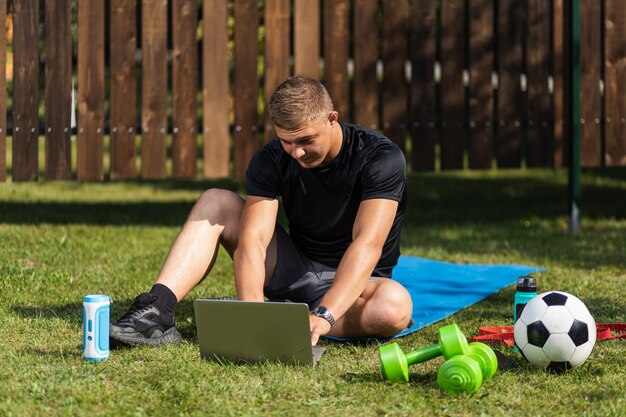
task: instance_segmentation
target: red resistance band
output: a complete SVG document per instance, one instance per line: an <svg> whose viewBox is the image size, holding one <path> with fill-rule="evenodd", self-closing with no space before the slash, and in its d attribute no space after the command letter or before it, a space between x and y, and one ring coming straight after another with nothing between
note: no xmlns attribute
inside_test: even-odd
<svg viewBox="0 0 626 417"><path fill-rule="evenodd" d="M479 335L470 339L470 342L481 342L493 346L505 345L510 347L514 347L514 339L513 326L487 326L479 328ZM626 323L601 323L596 325L596 341L608 340L609 339L626 338ZM612 334L612 331L618 332L618 334Z"/></svg>

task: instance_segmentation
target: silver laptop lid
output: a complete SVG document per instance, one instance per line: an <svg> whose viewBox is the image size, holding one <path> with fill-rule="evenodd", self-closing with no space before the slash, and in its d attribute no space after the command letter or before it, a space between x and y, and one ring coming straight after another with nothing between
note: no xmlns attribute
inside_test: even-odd
<svg viewBox="0 0 626 417"><path fill-rule="evenodd" d="M267 361L303 365L315 365L313 350L317 360L323 352L323 348L312 348L310 342L309 314L308 305L301 303L249 302L221 300L195 299L194 305L197 333L201 357L214 360L223 360L239 363L251 363Z"/></svg>

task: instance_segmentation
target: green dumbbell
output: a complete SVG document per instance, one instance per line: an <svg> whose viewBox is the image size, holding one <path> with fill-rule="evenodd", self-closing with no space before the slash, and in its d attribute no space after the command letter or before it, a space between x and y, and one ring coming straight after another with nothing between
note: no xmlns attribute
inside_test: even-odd
<svg viewBox="0 0 626 417"><path fill-rule="evenodd" d="M477 361L482 373L483 380L487 380L493 377L497 370L498 366L498 360L493 350L486 344L479 342L474 342L469 344L469 351L468 356Z"/></svg>
<svg viewBox="0 0 626 417"><path fill-rule="evenodd" d="M465 355L458 355L449 359L439 368L437 379L439 385L442 390L450 394L469 393L474 393L479 389L483 381L491 378L495 373L497 369L497 358L491 347L479 342L469 343L469 353Z"/></svg>
<svg viewBox="0 0 626 417"><path fill-rule="evenodd" d="M398 344L394 343L381 347L379 351L380 355L380 365L383 376L386 380L399 381L408 381L409 377L408 372L408 366L418 363L421 363L442 355L447 359L459 355L467 355L469 351L467 340L457 325L455 323L439 328L438 337L438 343L429 347L417 350L404 354Z"/></svg>
<svg viewBox="0 0 626 417"><path fill-rule="evenodd" d="M449 359L439 368L437 376L437 381L440 388L445 392L449 394L457 394L462 392L473 393L477 391L482 384L483 378L478 362L467 355L458 355Z"/></svg>

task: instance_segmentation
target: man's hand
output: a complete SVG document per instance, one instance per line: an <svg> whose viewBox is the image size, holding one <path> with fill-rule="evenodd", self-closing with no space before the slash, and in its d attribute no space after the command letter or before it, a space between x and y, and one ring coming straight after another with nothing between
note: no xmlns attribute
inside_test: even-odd
<svg viewBox="0 0 626 417"><path fill-rule="evenodd" d="M315 346L321 336L327 334L331 330L331 326L329 322L325 319L314 315L315 314L309 314L310 324L310 328L311 342L312 346Z"/></svg>

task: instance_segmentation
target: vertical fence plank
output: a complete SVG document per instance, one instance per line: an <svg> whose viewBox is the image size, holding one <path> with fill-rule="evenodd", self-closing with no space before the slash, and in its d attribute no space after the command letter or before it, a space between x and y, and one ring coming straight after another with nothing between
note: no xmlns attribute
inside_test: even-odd
<svg viewBox="0 0 626 417"><path fill-rule="evenodd" d="M93 0L91 2L78 2L78 97L77 172L78 180L100 180L104 179L103 168L103 138L105 86L104 81L104 20L102 16L104 12L104 0Z"/></svg>
<svg viewBox="0 0 626 417"><path fill-rule="evenodd" d="M265 6L265 82L264 87L265 99L265 103L269 102L271 95L277 86L289 76L290 40L290 11L289 0L267 0ZM265 111L265 142L267 143L275 137L275 132L269 116L269 112Z"/></svg>
<svg viewBox="0 0 626 417"><path fill-rule="evenodd" d="M499 0L498 5L498 32L497 36L498 76L499 83L498 90L498 119L496 147L496 153L498 167L519 167L521 162L522 110L522 94L520 86L520 78L522 71L522 37L523 3L515 0Z"/></svg>
<svg viewBox="0 0 626 417"><path fill-rule="evenodd" d="M67 0L46 0L45 5L45 49L46 53L45 72L45 116L46 120L45 129L46 134L45 151L45 176L47 180L60 179L69 179L71 175L71 110L72 68L71 63L72 51L71 28L71 2Z"/></svg>
<svg viewBox="0 0 626 417"><path fill-rule="evenodd" d="M408 0L390 0L383 2L383 49L382 53L383 65L382 99L383 103L382 112L383 130L386 136L400 146L403 151L405 150L407 111L407 94L406 71L407 49L407 24Z"/></svg>
<svg viewBox="0 0 626 417"><path fill-rule="evenodd" d="M347 119L349 118L349 86L347 69L349 42L349 30L348 26L349 10L349 0L324 1L324 59L325 63L324 76L324 82L333 101L335 110L339 112L340 117Z"/></svg>
<svg viewBox="0 0 626 417"><path fill-rule="evenodd" d="M354 79L354 117L356 123L372 129L378 129L378 84L376 74L376 68L378 56L377 39L377 0L366 0L359 3L354 9L354 32L353 36L354 46L354 64L355 68Z"/></svg>
<svg viewBox="0 0 626 417"><path fill-rule="evenodd" d="M606 39L605 43L606 51L605 73L606 127L605 146L606 150L604 157L606 166L626 165L626 96L624 92L626 88L626 61L624 57L626 53L626 10L621 0L606 0Z"/></svg>
<svg viewBox="0 0 626 417"><path fill-rule="evenodd" d="M110 40L110 173L111 179L132 179L136 177L136 152L135 148L136 126L136 84L137 80L135 59L137 30L136 26L137 10L137 0L111 0L110 11L111 15Z"/></svg>
<svg viewBox="0 0 626 417"><path fill-rule="evenodd" d="M38 2L27 0L13 0L13 14L14 36L13 42L14 60L13 93L13 130L12 175L13 181L29 181L36 180L38 175L38 107L39 61L38 48L32 46L38 44L38 29L39 9Z"/></svg>
<svg viewBox="0 0 626 417"><path fill-rule="evenodd" d="M547 166L552 165L552 160L549 156L552 148L550 115L551 109L548 82L550 62L549 51L549 44L544 41L550 37L550 27L549 0L527 0L528 32L526 42L527 53L528 119L526 158L527 166L532 167Z"/></svg>
<svg viewBox="0 0 626 417"><path fill-rule="evenodd" d="M601 3L594 0L582 0L581 5L581 43L580 47L581 57L582 86L581 91L581 114L582 130L581 163L582 167L598 167L601 162L601 97L599 88L601 77L601 50L602 46L601 37L602 30L601 25Z"/></svg>
<svg viewBox="0 0 626 417"><path fill-rule="evenodd" d="M562 167L566 162L568 157L566 153L567 147L564 139L566 128L564 124L564 109L563 84L565 80L563 69L565 46L563 42L564 37L563 18L563 0L555 0L552 4L552 63L553 69L552 73L553 87L552 99L553 109L553 119L554 127L553 131L554 139L553 146L554 150L551 156L553 158L555 167Z"/></svg>
<svg viewBox="0 0 626 417"><path fill-rule="evenodd" d="M436 4L430 0L418 0L412 2L411 19L411 66L412 70L410 106L411 124L410 128L412 149L410 158L413 171L427 171L435 169L435 153L436 123L437 119L435 93L436 89L433 69L436 58Z"/></svg>
<svg viewBox="0 0 626 417"><path fill-rule="evenodd" d="M228 33L227 24L228 16L226 0L203 0L203 77L203 170L204 176L211 178L224 177L229 176L229 146L230 138L228 114L229 103L228 60Z"/></svg>
<svg viewBox="0 0 626 417"><path fill-rule="evenodd" d="M441 135L441 169L456 169L463 168L463 159L465 128L464 99L465 88L463 81L464 57L464 0L447 0L442 2L441 19L441 64L442 68L441 87L442 112Z"/></svg>
<svg viewBox="0 0 626 417"><path fill-rule="evenodd" d="M173 164L173 177L178 178L192 178L196 176L197 146L196 133L197 107L196 103L197 85L197 51L196 36L198 15L197 0L174 0L172 4L173 32L173 124L174 128L173 135L173 148L172 152Z"/></svg>
<svg viewBox="0 0 626 417"><path fill-rule="evenodd" d="M493 98L492 75L494 60L494 53L493 49L494 41L494 4L493 0L470 1L469 8L470 20L469 67L470 74L469 95L469 167L476 169L490 169L493 156Z"/></svg>
<svg viewBox="0 0 626 417"><path fill-rule="evenodd" d="M6 82L6 61L7 41L6 30L0 30L0 181L6 181L6 115L7 105ZM6 0L0 0L0 22L6 22Z"/></svg>
<svg viewBox="0 0 626 417"><path fill-rule="evenodd" d="M237 64L234 76L234 97L235 119L234 146L234 173L237 178L243 178L250 160L253 155L258 148L258 121L257 106L259 85L257 75L258 41L258 24L259 18L257 0L240 0L235 3L234 11L235 17L235 60Z"/></svg>
<svg viewBox="0 0 626 417"><path fill-rule="evenodd" d="M320 47L320 7L319 0L296 0L294 3L294 52L295 74L310 77L315 79L319 79L320 71L319 65Z"/></svg>
<svg viewBox="0 0 626 417"><path fill-rule="evenodd" d="M167 96L167 69L166 50L167 20L167 0L143 0L142 7L142 50L143 54L142 71L142 126L141 171L143 179L162 179L166 177Z"/></svg>

